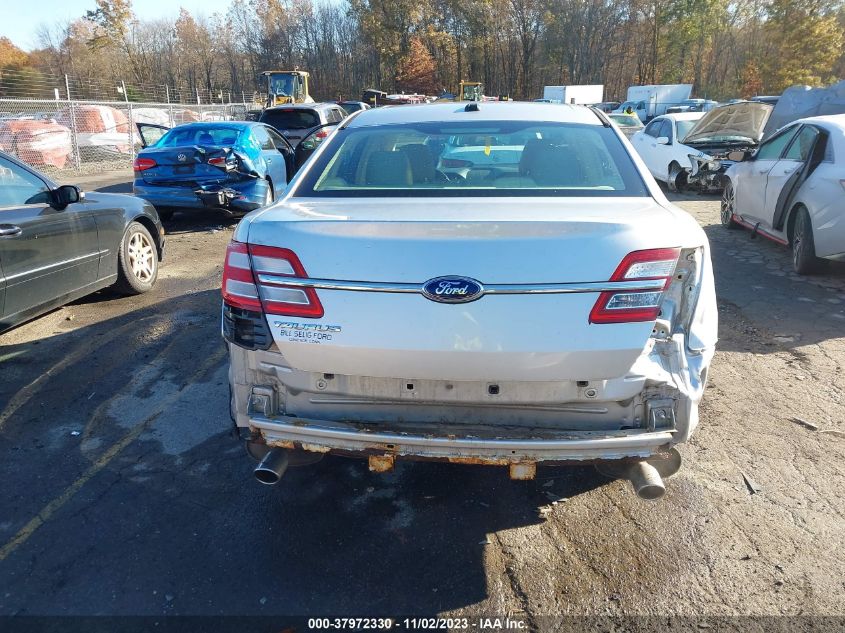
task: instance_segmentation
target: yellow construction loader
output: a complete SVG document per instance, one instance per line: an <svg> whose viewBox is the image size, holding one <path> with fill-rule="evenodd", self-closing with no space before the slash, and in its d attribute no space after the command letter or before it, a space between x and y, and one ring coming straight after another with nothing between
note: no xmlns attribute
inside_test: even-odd
<svg viewBox="0 0 845 633"><path fill-rule="evenodd" d="M295 103L313 103L314 101L309 92L309 72L297 70L288 71L278 70L276 71L265 71L260 74L265 78L264 86L267 93L266 107Z"/></svg>
<svg viewBox="0 0 845 633"><path fill-rule="evenodd" d="M461 81L459 85L459 92L454 101L482 101L484 88L482 82Z"/></svg>

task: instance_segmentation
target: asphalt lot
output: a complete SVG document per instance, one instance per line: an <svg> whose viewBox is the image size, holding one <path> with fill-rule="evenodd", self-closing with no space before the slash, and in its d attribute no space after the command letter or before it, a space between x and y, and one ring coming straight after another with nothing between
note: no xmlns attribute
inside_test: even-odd
<svg viewBox="0 0 845 633"><path fill-rule="evenodd" d="M227 418L226 352L219 334L219 286L223 253L234 225L210 213L168 222L168 250L157 288L147 295L126 299L104 291L0 335L0 615L193 614L428 615L517 615L542 628L542 615L845 615L844 385L845 337L845 267L837 266L811 281L792 275L786 248L718 226L718 200L709 197L675 196L705 227L713 247L720 311L720 341L696 437L681 449L686 463L659 503L640 502L625 482L607 482L589 467L541 468L535 482L510 482L504 469L405 462L387 476L368 473L366 462L329 457L313 467L290 470L277 487L260 486ZM116 192L129 188L104 176L90 183ZM551 496L564 498L542 519L537 511ZM791 421L796 416L817 425L817 431Z"/></svg>

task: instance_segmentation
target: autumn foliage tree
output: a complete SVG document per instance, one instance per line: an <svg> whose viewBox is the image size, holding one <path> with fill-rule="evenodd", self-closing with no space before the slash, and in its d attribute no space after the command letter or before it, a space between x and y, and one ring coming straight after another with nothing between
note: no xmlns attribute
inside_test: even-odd
<svg viewBox="0 0 845 633"><path fill-rule="evenodd" d="M64 95L64 74L69 75L71 93L82 98L114 98L116 86L125 80L128 94L143 85L143 93L179 99L229 92L250 98L262 70L297 67L311 72L310 88L316 99L357 96L365 87L439 94L440 88L456 91L461 80L482 81L487 94L529 99L542 95L543 85L605 84L605 99L624 99L628 87L641 83L692 83L695 96L722 99L763 93L776 94L793 84L823 85L845 75L843 36L845 29L845 0L232 0L214 15L178 11L177 1L169 14L141 21L132 10L132 0L87 0L91 10L75 19L40 30L41 49L30 52L25 67L41 72L50 95L57 86ZM0 65L5 50L0 42Z"/></svg>
<svg viewBox="0 0 845 633"><path fill-rule="evenodd" d="M401 58L396 77L397 85L402 91L426 94L434 94L438 92L439 88L436 65L433 57L426 46L420 38L413 38L410 42L409 52Z"/></svg>

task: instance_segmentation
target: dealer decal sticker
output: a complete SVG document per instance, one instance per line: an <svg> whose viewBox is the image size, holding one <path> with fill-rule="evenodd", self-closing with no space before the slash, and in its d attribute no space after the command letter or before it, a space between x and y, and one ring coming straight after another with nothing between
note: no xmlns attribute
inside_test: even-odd
<svg viewBox="0 0 845 633"><path fill-rule="evenodd" d="M337 325L332 325L308 323L302 323L287 321L274 321L274 326L278 328L279 334L281 338L288 342L309 343L318 344L333 341L336 335L342 331L342 327Z"/></svg>

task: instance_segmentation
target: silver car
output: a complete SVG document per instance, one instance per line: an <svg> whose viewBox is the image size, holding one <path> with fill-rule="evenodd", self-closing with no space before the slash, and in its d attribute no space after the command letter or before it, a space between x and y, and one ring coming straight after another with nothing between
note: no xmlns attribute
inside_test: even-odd
<svg viewBox="0 0 845 633"><path fill-rule="evenodd" d="M338 123L348 116L346 111L338 104L330 103L310 103L308 104L293 104L277 106L265 109L259 117L259 121L271 126L281 133L290 143L294 148L313 129L327 124Z"/></svg>
<svg viewBox="0 0 845 633"><path fill-rule="evenodd" d="M664 490L661 478L678 470L680 455L674 448L692 435L716 340L717 312L708 240L695 219L670 204L617 129L602 114L583 106L504 102L450 103L367 110L348 117L318 148L278 202L243 218L227 251L223 277L223 333L230 346L231 412L252 456L261 460L255 475L264 484L278 481L288 464L335 453L366 458L372 471L387 471L401 458L506 466L512 479L531 479L542 462L601 462L605 473L630 479L641 497L658 498Z"/></svg>

